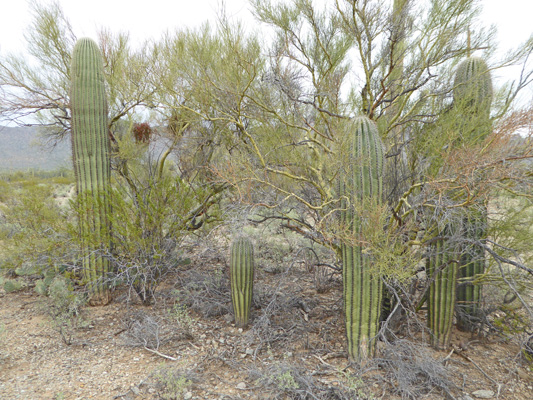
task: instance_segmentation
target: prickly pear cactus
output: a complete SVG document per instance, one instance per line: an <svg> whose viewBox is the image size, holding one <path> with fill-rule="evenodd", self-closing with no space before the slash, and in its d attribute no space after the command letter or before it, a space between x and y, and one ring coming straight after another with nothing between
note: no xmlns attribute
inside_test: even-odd
<svg viewBox="0 0 533 400"><path fill-rule="evenodd" d="M110 145L108 133L108 119L102 56L97 44L92 39L82 38L76 43L72 55L71 78L72 145L74 170L76 178L76 188L81 210L79 218L79 223L83 255L83 272L89 287L90 305L104 305L110 301L110 295L105 280L109 271L109 262L100 252L110 248L110 241L108 217L109 207L106 193L110 180Z"/></svg>
<svg viewBox="0 0 533 400"><path fill-rule="evenodd" d="M230 264L230 278L232 301L236 325L239 327L246 327L249 321L253 290L254 262L253 245L249 239L241 236L235 239L231 245Z"/></svg>
<svg viewBox="0 0 533 400"><path fill-rule="evenodd" d="M375 352L376 337L378 332L382 298L382 284L378 272L373 268L372 255L365 251L361 243L362 225L360 214L361 207L369 207L381 203L383 180L384 150L375 123L366 117L357 117L353 122L353 129L346 143L348 154L347 164L339 177L339 195L341 199L341 209L340 218L341 226L353 240L346 240L341 244L343 271L343 290L345 321L349 358L355 361L360 361L374 356Z"/></svg>

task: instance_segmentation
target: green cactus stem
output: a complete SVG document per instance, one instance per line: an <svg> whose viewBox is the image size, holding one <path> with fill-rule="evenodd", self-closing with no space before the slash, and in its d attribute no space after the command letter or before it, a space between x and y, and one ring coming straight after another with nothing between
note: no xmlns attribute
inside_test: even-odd
<svg viewBox="0 0 533 400"><path fill-rule="evenodd" d="M432 333L431 340L431 344L434 348L441 349L448 347L450 342L450 335L452 330L454 310L456 297L457 263L454 250L448 239L439 237L435 241L430 247L431 253L427 259L426 270L430 283L427 300L428 306L428 326ZM443 234L446 235L447 228Z"/></svg>
<svg viewBox="0 0 533 400"><path fill-rule="evenodd" d="M459 329L467 331L474 331L480 320L480 312L482 297L482 286L474 282L477 275L484 274L485 266L485 258L484 249L473 244L472 241L482 241L486 236L486 230L488 225L486 205L482 201L478 201L466 210L467 215L464 221L464 235L468 240L462 245L460 263L458 272L460 281L457 291L457 325ZM491 133L492 127L490 116L490 111L493 93L491 76L487 65L483 59L476 57L469 57L458 66L454 86L454 107L457 107L462 115L461 132L463 140L469 143L480 143ZM479 180L484 179L480 175Z"/></svg>
<svg viewBox="0 0 533 400"><path fill-rule="evenodd" d="M457 328L463 331L474 331L481 320L482 285L474 280L485 272L485 252L483 248L471 242L467 242L461 245L460 263L458 273L459 283L457 289L457 302L456 306L457 314ZM464 221L464 236L472 241L479 241L486 237L487 233L487 206L481 205L479 209L472 207L468 210L468 214Z"/></svg>
<svg viewBox="0 0 533 400"><path fill-rule="evenodd" d="M346 332L349 358L358 362L374 356L379 325L383 288L379 273L373 264L372 255L363 248L361 210L381 203L383 180L384 150L375 123L366 117L357 117L353 122L353 131L347 141L348 158L345 168L339 179L339 194L341 201L340 223L347 233L347 238L341 244L343 271L343 291Z"/></svg>
<svg viewBox="0 0 533 400"><path fill-rule="evenodd" d="M82 38L75 45L72 56L71 75L71 90L72 134L73 161L78 199L82 210L79 216L79 222L83 257L83 272L89 288L89 304L94 305L106 305L110 300L110 294L105 281L109 271L109 260L102 255L110 246L110 237L108 217L109 205L106 193L110 180L110 143L108 133L108 119L102 56L97 44L92 39Z"/></svg>
<svg viewBox="0 0 533 400"><path fill-rule="evenodd" d="M469 57L458 65L454 82L454 88L453 92L454 104L464 109L468 109L474 113L486 115L490 112L490 106L492 101L493 91L492 81L490 72L486 63L482 58L476 57Z"/></svg>
<svg viewBox="0 0 533 400"><path fill-rule="evenodd" d="M230 278L232 302L235 318L235 322L238 327L246 327L249 323L253 289L254 263L253 245L249 239L241 236L234 240L231 246L230 257Z"/></svg>
<svg viewBox="0 0 533 400"><path fill-rule="evenodd" d="M458 118L462 121L460 126L462 139L469 144L478 143L485 139L491 131L490 111L493 94L492 79L487 65L483 59L476 57L469 57L458 65L455 78L453 93L454 107L458 112Z"/></svg>

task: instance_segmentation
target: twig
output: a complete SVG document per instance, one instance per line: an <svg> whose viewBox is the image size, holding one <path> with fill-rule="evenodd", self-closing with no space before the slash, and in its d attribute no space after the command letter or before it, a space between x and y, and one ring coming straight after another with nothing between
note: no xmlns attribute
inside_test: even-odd
<svg viewBox="0 0 533 400"><path fill-rule="evenodd" d="M178 359L165 354L161 353L158 351L154 349L152 349L146 346L144 346L144 349L157 355L166 359L168 359L172 361L178 361Z"/></svg>
<svg viewBox="0 0 533 400"><path fill-rule="evenodd" d="M489 376L479 365L470 358L464 354L459 350L460 351L456 351L459 349L454 349L456 354L460 355L462 357L473 364L482 374L494 384L495 384L498 389L498 393L497 396L499 396L501 389L502 385Z"/></svg>
<svg viewBox="0 0 533 400"><path fill-rule="evenodd" d="M446 364L446 361L450 359L455 350L453 347L451 351L443 360L443 363Z"/></svg>

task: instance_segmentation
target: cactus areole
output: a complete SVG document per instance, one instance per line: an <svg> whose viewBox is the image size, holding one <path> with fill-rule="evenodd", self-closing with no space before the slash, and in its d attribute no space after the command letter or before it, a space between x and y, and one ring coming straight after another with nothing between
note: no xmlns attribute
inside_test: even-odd
<svg viewBox="0 0 533 400"><path fill-rule="evenodd" d="M235 239L231 245L230 266L230 277L232 301L235 318L235 322L238 327L246 327L249 321L253 290L254 263L253 246L250 240L242 236Z"/></svg>
<svg viewBox="0 0 533 400"><path fill-rule="evenodd" d="M110 180L110 145L108 133L108 119L102 56L97 44L92 39L82 38L75 45L72 56L71 75L71 87L72 139L73 161L78 199L80 203L79 227L81 238L83 258L83 272L89 288L89 300L91 305L104 305L110 301L110 295L105 280L109 270L109 261L102 255L110 246L108 215L109 207L106 193Z"/></svg>
<svg viewBox="0 0 533 400"><path fill-rule="evenodd" d="M341 242L343 270L343 291L346 332L349 358L355 361L361 361L374 356L379 325L382 297L382 284L379 273L373 265L372 256L360 245L362 232L361 207L371 207L380 203L382 196L384 153L383 145L374 122L366 117L357 117L353 122L352 130L346 142L347 159L346 164L340 174L338 193L341 199L341 209L340 218L341 226L351 239Z"/></svg>

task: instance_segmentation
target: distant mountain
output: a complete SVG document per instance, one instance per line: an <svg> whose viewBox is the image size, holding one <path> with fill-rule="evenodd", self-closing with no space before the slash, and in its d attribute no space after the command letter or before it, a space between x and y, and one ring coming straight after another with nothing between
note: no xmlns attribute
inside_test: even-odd
<svg viewBox="0 0 533 400"><path fill-rule="evenodd" d="M55 170L62 167L72 169L71 154L71 146L70 141L64 140L53 146L49 144L43 144L43 140L40 136L38 127L8 127L0 126L0 171L11 171L33 169L46 171Z"/></svg>

